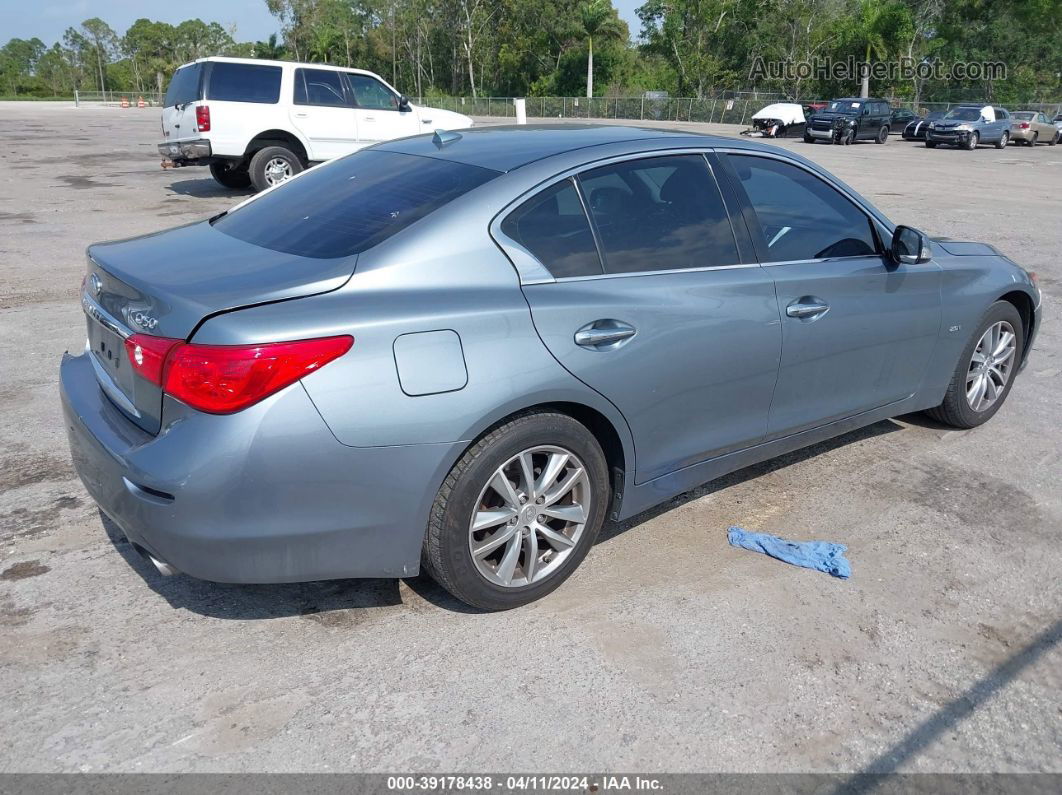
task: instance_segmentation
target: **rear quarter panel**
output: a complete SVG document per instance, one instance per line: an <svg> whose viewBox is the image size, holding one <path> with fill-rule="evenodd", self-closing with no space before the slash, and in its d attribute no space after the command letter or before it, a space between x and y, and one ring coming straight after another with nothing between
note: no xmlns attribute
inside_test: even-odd
<svg viewBox="0 0 1062 795"><path fill-rule="evenodd" d="M474 208L444 208L400 235L359 256L356 273L344 287L329 294L245 309L208 319L196 333L195 342L229 344L347 334L356 338L351 352L301 382L337 439L347 446L366 447L468 441L505 416L541 403L574 402L596 409L610 420L623 440L627 460L633 463L634 451L622 416L611 403L569 374L548 352L536 332L514 268L486 233L492 212ZM456 381L439 393L410 395L402 387L395 356L395 342L405 334L451 331L459 338L466 373L454 373Z"/></svg>

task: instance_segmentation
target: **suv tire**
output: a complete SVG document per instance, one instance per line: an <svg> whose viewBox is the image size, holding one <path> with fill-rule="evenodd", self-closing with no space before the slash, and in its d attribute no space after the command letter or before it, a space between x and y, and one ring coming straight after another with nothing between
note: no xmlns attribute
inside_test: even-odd
<svg viewBox="0 0 1062 795"><path fill-rule="evenodd" d="M1010 136L1009 132L1004 131L1001 136L999 140L995 145L997 149L1004 149L1008 145Z"/></svg>
<svg viewBox="0 0 1062 795"><path fill-rule="evenodd" d="M876 143L881 144L886 144L888 140L889 130L889 126L882 126L879 131L876 141Z"/></svg>
<svg viewBox="0 0 1062 795"><path fill-rule="evenodd" d="M975 150L978 146L980 137L979 132L975 130L976 131L971 132L964 145L964 148L968 150Z"/></svg>
<svg viewBox="0 0 1062 795"><path fill-rule="evenodd" d="M607 463L599 443L586 427L568 415L543 411L519 415L491 429L462 455L441 485L430 514L422 554L423 569L454 597L478 609L503 610L522 606L543 597L561 585L586 556L602 526L611 497ZM570 495L572 505L582 506L582 523L533 515L538 511L555 511L562 514ZM570 456L547 483L538 484L555 452ZM474 531L472 523L482 515L494 522ZM478 542L492 551L475 557L471 548ZM533 553L530 584L526 582L526 558ZM496 483L511 494L507 499L493 488ZM489 516L493 512L510 512L510 519ZM570 534L575 544L561 544L550 539L562 540ZM522 474L525 456L531 473L530 479ZM578 482L564 491L566 483Z"/></svg>
<svg viewBox="0 0 1062 795"><path fill-rule="evenodd" d="M274 186L294 176L304 170L304 166L300 158L288 148L281 146L269 146L257 151L251 159L249 169L250 181L256 191L261 191Z"/></svg>
<svg viewBox="0 0 1062 795"><path fill-rule="evenodd" d="M246 162L221 161L210 164L209 169L212 177L223 186L230 189L245 189L251 185L251 180Z"/></svg>

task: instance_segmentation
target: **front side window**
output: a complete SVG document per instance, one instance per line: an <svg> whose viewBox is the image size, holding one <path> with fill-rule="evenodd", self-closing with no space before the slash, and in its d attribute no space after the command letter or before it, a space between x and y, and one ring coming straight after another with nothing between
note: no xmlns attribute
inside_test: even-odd
<svg viewBox="0 0 1062 795"><path fill-rule="evenodd" d="M522 204L502 222L501 229L508 237L522 245L557 278L593 275L601 275L601 265L591 229L573 182L567 179L543 191Z"/></svg>
<svg viewBox="0 0 1062 795"><path fill-rule="evenodd" d="M496 171L455 162L368 149L311 170L212 222L214 227L225 234L262 247L306 257L327 258L347 256L371 248L467 192L499 175Z"/></svg>
<svg viewBox="0 0 1062 795"><path fill-rule="evenodd" d="M213 62L211 66L207 98L214 100L273 104L279 101L282 68L278 66L269 66L239 63Z"/></svg>
<svg viewBox="0 0 1062 795"><path fill-rule="evenodd" d="M698 155L656 157L607 165L581 174L579 181L598 233L606 273L618 273L697 268L736 264L739 260L734 234L718 188L703 156Z"/></svg>
<svg viewBox="0 0 1062 795"><path fill-rule="evenodd" d="M377 79L366 75L349 72L347 76L354 94L356 105L360 108L375 110L398 110L398 97Z"/></svg>
<svg viewBox="0 0 1062 795"><path fill-rule="evenodd" d="M295 69L294 103L302 105L334 106L345 107L349 105L344 90L341 73L334 71L326 70L304 69Z"/></svg>
<svg viewBox="0 0 1062 795"><path fill-rule="evenodd" d="M877 247L868 217L846 197L823 180L802 168L767 157L734 154L728 156L758 218L768 250L767 262L795 261L850 256L872 256L877 254Z"/></svg>

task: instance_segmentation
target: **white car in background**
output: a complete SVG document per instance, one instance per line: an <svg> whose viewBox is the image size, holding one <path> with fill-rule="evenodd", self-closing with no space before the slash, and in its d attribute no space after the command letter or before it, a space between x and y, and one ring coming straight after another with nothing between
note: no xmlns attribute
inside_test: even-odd
<svg viewBox="0 0 1062 795"><path fill-rule="evenodd" d="M318 64L233 58L210 57L178 67L165 94L162 122L164 141L157 146L165 167L208 166L213 177L225 187L264 189L280 183L315 163L341 156L377 142L439 130L449 130L472 127L471 118L451 111L415 106L380 77L369 71Z"/></svg>

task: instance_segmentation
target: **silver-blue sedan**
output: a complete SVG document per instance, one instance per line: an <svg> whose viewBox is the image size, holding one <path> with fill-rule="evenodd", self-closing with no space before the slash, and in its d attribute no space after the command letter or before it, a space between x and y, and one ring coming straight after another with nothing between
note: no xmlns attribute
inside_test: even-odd
<svg viewBox="0 0 1062 795"><path fill-rule="evenodd" d="M896 226L848 186L803 157L753 142L630 127L565 125L481 129L391 141L318 167L207 221L135 239L90 246L82 299L88 330L86 350L61 363L62 402L75 465L90 494L136 546L162 569L217 581L266 583L352 577L406 577L425 569L456 597L483 609L511 608L541 597L561 584L586 556L605 520L622 520L725 473L895 415L924 410L953 427L972 428L990 419L1004 404L1040 324L1040 294L1034 277L987 244L932 240L911 227Z"/></svg>

